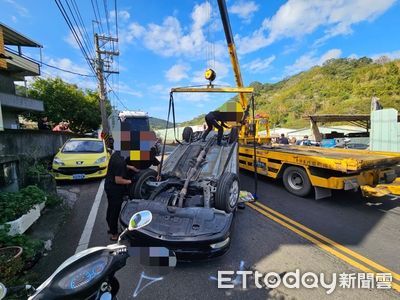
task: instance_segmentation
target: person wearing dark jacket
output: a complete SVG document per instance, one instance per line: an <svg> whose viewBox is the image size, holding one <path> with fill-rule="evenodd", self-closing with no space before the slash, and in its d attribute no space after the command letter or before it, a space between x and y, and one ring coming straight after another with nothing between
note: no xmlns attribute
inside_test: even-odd
<svg viewBox="0 0 400 300"><path fill-rule="evenodd" d="M123 158L117 150L111 156L109 161L108 168L105 180L105 191L107 196L108 204L106 218L109 228L109 232L111 235L111 240L114 241L118 240L118 219L123 201L123 197L125 193L126 186L131 184L133 180L125 179L127 169L131 169L134 171L139 171L132 166L128 166L125 161L124 156Z"/></svg>
<svg viewBox="0 0 400 300"><path fill-rule="evenodd" d="M279 144L281 144L288 145L289 143L288 137L287 139L283 133L282 133L280 138L279 139Z"/></svg>
<svg viewBox="0 0 400 300"><path fill-rule="evenodd" d="M207 123L207 128L205 132L203 133L202 140L205 141L208 134L212 131L214 127L218 129L217 143L220 147L221 143L223 134L223 127L228 128L229 128L224 122L222 119L221 112L217 111L210 111L205 117L206 125Z"/></svg>
<svg viewBox="0 0 400 300"><path fill-rule="evenodd" d="M38 129L41 130L51 130L50 123L48 121L48 117L46 116L43 117L38 120Z"/></svg>

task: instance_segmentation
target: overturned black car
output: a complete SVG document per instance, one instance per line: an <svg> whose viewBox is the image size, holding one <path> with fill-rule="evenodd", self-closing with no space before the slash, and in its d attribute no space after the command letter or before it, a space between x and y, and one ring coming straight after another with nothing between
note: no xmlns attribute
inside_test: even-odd
<svg viewBox="0 0 400 300"><path fill-rule="evenodd" d="M130 237L135 240L135 245L141 244L167 247L175 252L179 260L187 260L216 257L225 253L229 248L233 222L239 196L239 185L237 155L238 149L238 132L236 128L232 129L230 133L224 136L222 146L217 145L216 136L211 134L205 142L201 141L201 134L195 133L188 126L183 133L183 142L177 146L164 162L161 173L161 182L156 180L157 173L151 169L144 170L136 177L136 182L131 191L131 198L122 209L120 216L120 224L123 229L127 227L130 217L135 212L143 210L150 210L153 215L153 222L146 227L132 233Z"/></svg>

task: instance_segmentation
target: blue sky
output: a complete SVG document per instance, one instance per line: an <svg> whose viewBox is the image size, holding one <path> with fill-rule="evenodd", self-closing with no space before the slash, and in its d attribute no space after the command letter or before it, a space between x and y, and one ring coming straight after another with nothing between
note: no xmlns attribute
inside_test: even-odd
<svg viewBox="0 0 400 300"><path fill-rule="evenodd" d="M229 0L227 3L240 61L243 79L246 85L254 81L273 82L320 64L330 58L367 56L375 58L384 55L394 58L400 58L400 41L398 35L400 24L400 3L395 0L330 0L320 1L294 0L282 1L278 0L262 1ZM119 32L119 65L114 61L114 67L119 66L120 75L110 77L109 81L120 100L110 93L111 102L120 109L139 109L148 112L152 116L166 119L169 97L169 89L173 87L206 84L203 75L205 69L212 66L217 72L216 84L234 86L234 81L216 1L162 0L117 0ZM90 74L90 70L75 42L54 0L0 0L0 21L42 44L42 58L45 63L84 74ZM231 95L181 94L176 96L176 112L178 121L184 121L211 110L223 103ZM66 73L43 66L43 76L60 76L65 80L85 88L96 88L96 80ZM93 0L94 5L98 4L104 32L108 18L111 31L114 35L115 21L114 0ZM95 18L91 0L76 0L84 26L89 35L93 34L92 22ZM24 53L39 60L40 53L35 49L27 49ZM61 0L65 7L75 1ZM109 10L106 18L104 3Z"/></svg>

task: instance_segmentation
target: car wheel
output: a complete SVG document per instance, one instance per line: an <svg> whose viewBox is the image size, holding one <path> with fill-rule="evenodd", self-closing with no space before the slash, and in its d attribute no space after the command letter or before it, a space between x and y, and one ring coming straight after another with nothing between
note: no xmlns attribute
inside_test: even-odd
<svg viewBox="0 0 400 300"><path fill-rule="evenodd" d="M240 189L239 184L239 180L237 175L232 173L224 173L221 177L219 182L215 196L215 208L218 209L223 210L228 213L234 211L237 205L239 196Z"/></svg>
<svg viewBox="0 0 400 300"><path fill-rule="evenodd" d="M147 186L146 182L150 180L151 181L156 181L157 176L157 172L155 170L151 169L144 169L146 170L142 170L137 174L136 179L136 181L131 188L130 193L130 198L137 199L147 199L150 197L152 190Z"/></svg>
<svg viewBox="0 0 400 300"><path fill-rule="evenodd" d="M311 191L312 187L311 183L305 170L299 167L292 166L287 168L286 168L283 174L283 183L287 191L295 195L303 197L308 195Z"/></svg>
<svg viewBox="0 0 400 300"><path fill-rule="evenodd" d="M238 139L239 132L237 127L233 127L230 132L229 134L229 138L228 143L231 144L237 141Z"/></svg>
<svg viewBox="0 0 400 300"><path fill-rule="evenodd" d="M193 129L190 127L185 127L182 134L182 137L185 142L190 143L192 140L193 133Z"/></svg>

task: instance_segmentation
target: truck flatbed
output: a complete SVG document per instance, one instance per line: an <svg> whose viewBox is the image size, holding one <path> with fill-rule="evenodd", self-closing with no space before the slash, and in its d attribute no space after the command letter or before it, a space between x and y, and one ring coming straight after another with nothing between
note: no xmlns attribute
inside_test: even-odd
<svg viewBox="0 0 400 300"><path fill-rule="evenodd" d="M257 147L257 156L263 157L278 153L281 155L289 154L296 162L302 159L306 159L305 163L311 165L343 172L350 173L359 172L363 170L379 167L391 166L393 165L400 164L400 153L388 152L380 152L364 150L357 150L334 148L336 149L316 147L294 146L283 146L263 147ZM241 148L246 149L246 152L253 151L252 146L241 146Z"/></svg>
<svg viewBox="0 0 400 300"><path fill-rule="evenodd" d="M329 196L331 189L358 190L358 188L367 185L373 187L381 183L389 184L396 178L395 167L400 164L400 153L388 152L380 152L364 150L344 149L334 149L308 146L276 145L271 146L257 146L257 173L273 178L282 178L285 186L288 191L300 196L304 196L310 193L312 187L314 187L316 192L316 198L323 198ZM239 166L244 169L254 171L254 152L253 145L240 145L239 152Z"/></svg>

